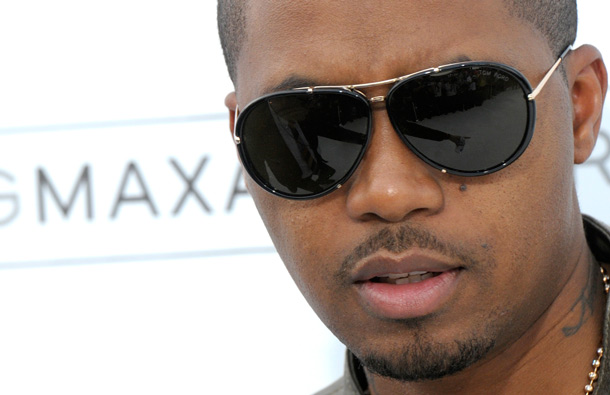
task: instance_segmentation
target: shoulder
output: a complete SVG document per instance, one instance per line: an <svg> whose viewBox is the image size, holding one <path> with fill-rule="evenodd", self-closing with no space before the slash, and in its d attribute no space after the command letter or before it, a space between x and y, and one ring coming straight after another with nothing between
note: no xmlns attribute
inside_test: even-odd
<svg viewBox="0 0 610 395"><path fill-rule="evenodd" d="M316 393L313 395L340 395L351 394L345 392L344 380L343 376L336 381L327 387Z"/></svg>
<svg viewBox="0 0 610 395"><path fill-rule="evenodd" d="M353 354L348 349L346 351L344 375L327 387L316 393L313 395L368 395L369 391L362 388L366 388L366 378L362 367Z"/></svg>
<svg viewBox="0 0 610 395"><path fill-rule="evenodd" d="M327 387L316 393L313 395L363 395L368 394L368 391L363 391L359 389L353 379L348 370L345 376L340 377L339 379Z"/></svg>
<svg viewBox="0 0 610 395"><path fill-rule="evenodd" d="M605 224L589 216L585 215L583 217L584 227L588 245L597 260L603 263L610 263L610 228Z"/></svg>

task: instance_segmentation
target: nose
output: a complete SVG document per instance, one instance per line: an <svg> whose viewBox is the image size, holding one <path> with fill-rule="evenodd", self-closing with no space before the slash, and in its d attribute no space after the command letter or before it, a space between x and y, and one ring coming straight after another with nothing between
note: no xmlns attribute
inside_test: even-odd
<svg viewBox="0 0 610 395"><path fill-rule="evenodd" d="M358 220L380 219L387 222L400 222L414 216L426 216L436 214L443 208L444 202L443 190L436 174L437 170L431 168L410 151L397 134L389 121L386 110L382 108L374 110L372 136L366 153L356 172L347 186L347 211L349 216Z"/></svg>

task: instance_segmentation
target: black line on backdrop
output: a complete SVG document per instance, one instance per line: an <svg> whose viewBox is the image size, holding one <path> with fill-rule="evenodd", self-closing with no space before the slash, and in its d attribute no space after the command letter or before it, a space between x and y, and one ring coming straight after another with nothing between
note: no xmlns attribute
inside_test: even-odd
<svg viewBox="0 0 610 395"><path fill-rule="evenodd" d="M175 260L199 258L208 258L247 255L268 254L272 254L276 252L275 248L271 246L264 246L262 247L256 247L216 250L192 251L177 252L150 254L106 256L94 257L70 258L48 259L18 262L0 262L0 270L42 268L73 266L81 266L97 264L107 264L137 262L152 261Z"/></svg>
<svg viewBox="0 0 610 395"><path fill-rule="evenodd" d="M0 135L7 134L30 133L49 132L88 129L140 126L202 122L228 119L228 114L224 113L213 113L209 114L204 114L183 116L159 118L137 119L116 120L93 122L74 123L68 124L42 125L8 127L0 128Z"/></svg>

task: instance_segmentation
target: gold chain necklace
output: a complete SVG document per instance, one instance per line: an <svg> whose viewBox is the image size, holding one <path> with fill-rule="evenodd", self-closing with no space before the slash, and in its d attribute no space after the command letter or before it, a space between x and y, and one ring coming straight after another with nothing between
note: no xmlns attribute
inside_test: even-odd
<svg viewBox="0 0 610 395"><path fill-rule="evenodd" d="M593 385L598 377L598 371L601 366L601 361L604 353L603 344L597 350L597 356L592 363L593 369L588 375L589 380L589 384L585 386L585 394L588 395L592 393L594 389ZM606 296L610 291L610 276L607 275L605 269L602 267L600 267L604 284L604 289Z"/></svg>

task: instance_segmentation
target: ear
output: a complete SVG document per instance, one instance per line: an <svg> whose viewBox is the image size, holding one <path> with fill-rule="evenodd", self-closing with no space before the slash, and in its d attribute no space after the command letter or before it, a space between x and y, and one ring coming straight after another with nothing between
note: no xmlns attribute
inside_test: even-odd
<svg viewBox="0 0 610 395"><path fill-rule="evenodd" d="M573 110L574 158L574 164L581 164L591 155L597 139L600 128L604 102L607 90L607 71L600 53L595 47L585 45L571 52L567 59L567 72Z"/></svg>
<svg viewBox="0 0 610 395"><path fill-rule="evenodd" d="M231 134L232 134L234 130L235 122L237 107L237 101L235 92L231 92L226 96L225 101L225 105L229 111L229 122Z"/></svg>

